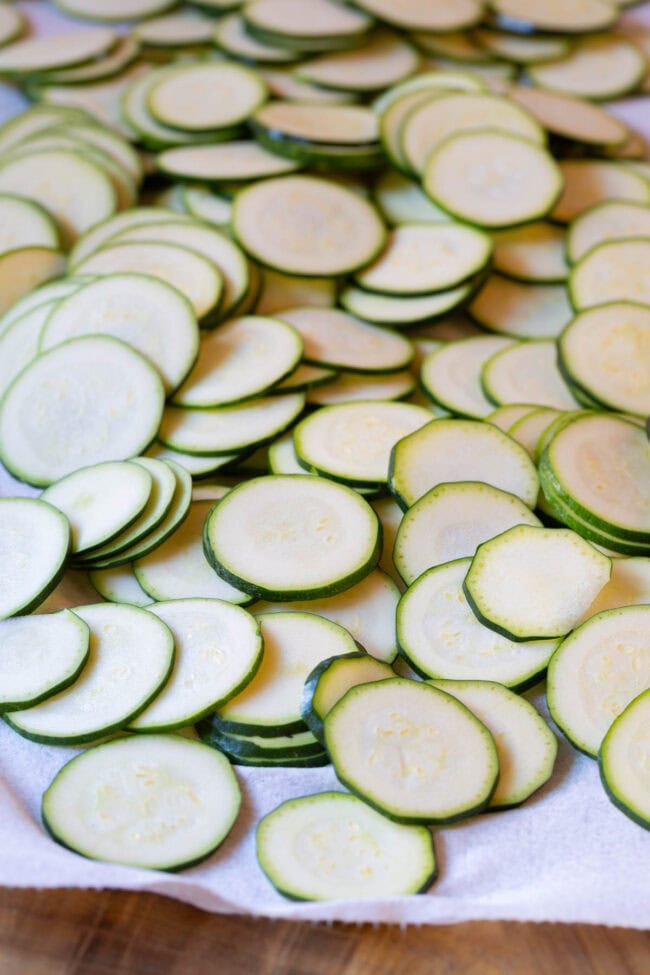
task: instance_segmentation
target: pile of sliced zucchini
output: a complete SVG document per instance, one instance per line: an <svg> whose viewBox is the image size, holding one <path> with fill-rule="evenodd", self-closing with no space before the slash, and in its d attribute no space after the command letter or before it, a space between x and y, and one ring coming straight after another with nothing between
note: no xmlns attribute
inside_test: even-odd
<svg viewBox="0 0 650 975"><path fill-rule="evenodd" d="M201 0L192 6L164 0L56 0L62 11L97 23L52 38L19 38L27 23L11 9L0 13L0 74L23 88L35 104L0 127L0 459L10 474L43 491L40 497L0 500L0 545L8 577L0 607L0 712L13 730L35 741L64 745L102 742L62 768L43 798L43 822L57 840L88 857L173 870L212 853L233 826L241 797L229 763L261 770L331 765L348 794L328 792L284 803L259 822L259 865L281 894L299 898L391 896L425 890L437 875L429 826L521 803L549 781L557 752L556 736L520 692L548 678L548 709L567 739L599 761L612 801L647 828L650 803L643 766L650 680L650 443L644 423L650 412L650 171L642 138L599 102L644 90L649 55L635 39L608 31L620 14L611 0L403 0L246 0ZM31 617L68 568L85 571L104 602ZM196 726L202 745L174 733ZM118 35L111 21L132 22Z"/></svg>

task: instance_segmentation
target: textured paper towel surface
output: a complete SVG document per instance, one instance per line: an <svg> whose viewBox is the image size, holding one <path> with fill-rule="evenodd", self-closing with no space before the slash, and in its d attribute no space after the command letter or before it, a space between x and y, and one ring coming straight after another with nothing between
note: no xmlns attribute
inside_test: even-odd
<svg viewBox="0 0 650 975"><path fill-rule="evenodd" d="M351 901L305 904L289 902L275 892L255 863L254 826L260 817L286 799L340 787L331 768L296 770L236 768L243 795L242 813L225 844L205 862L177 876L92 862L60 847L47 836L40 823L40 797L59 768L79 750L38 745L21 738L0 721L0 884L9 886L117 888L159 892L211 911L255 914L294 919L418 923L447 923L478 919L503 919L600 923L645 928L650 927L650 835L614 808L600 785L597 764L562 741L553 780L522 807L501 813L483 815L434 833L440 878L428 894L375 901ZM48 611L97 599L82 575L71 573L42 609ZM616 106L627 120L650 139L649 101L637 99ZM0 466L0 495L36 495L35 491L10 479ZM0 89L0 117L13 113L21 103L9 91ZM43 20L44 4L26 3L18 5L32 14L36 9L46 29L56 29L61 22L54 17ZM650 24L647 10L632 14ZM541 707L544 701L539 694L530 698Z"/></svg>

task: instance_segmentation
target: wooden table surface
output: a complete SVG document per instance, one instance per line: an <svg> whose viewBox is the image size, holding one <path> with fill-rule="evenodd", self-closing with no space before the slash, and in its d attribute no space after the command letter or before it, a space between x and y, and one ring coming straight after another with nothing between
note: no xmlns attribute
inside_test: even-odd
<svg viewBox="0 0 650 975"><path fill-rule="evenodd" d="M650 933L583 925L475 923L454 926L407 928L297 923L208 914L183 904L156 895L114 892L16 890L0 888L0 975L209 975L435 975L647 975L650 970Z"/></svg>

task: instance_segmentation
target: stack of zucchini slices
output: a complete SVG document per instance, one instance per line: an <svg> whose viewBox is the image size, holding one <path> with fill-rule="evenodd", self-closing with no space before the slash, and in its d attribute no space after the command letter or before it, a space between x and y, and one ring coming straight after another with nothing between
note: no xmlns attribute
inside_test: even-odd
<svg viewBox="0 0 650 975"><path fill-rule="evenodd" d="M644 141L599 102L645 90L648 46L616 25L623 5L612 0L445 0L390 3L383 0L202 0L190 6L165 0L56 0L63 12L95 22L52 39L21 38L24 20L8 8L0 18L0 74L20 86L36 103L0 128L0 460L12 475L43 493L0 500L0 547L12 581L0 601L0 710L11 729L37 742L94 746L64 766L43 797L43 822L57 840L88 857L173 870L211 854L230 831L241 801L231 762L252 778L330 764L345 789L287 800L257 825L258 863L279 892L302 899L386 896L426 891L438 872L430 827L521 804L551 778L559 742L545 719L522 692L539 686L548 671L547 710L571 743L598 760L612 801L642 826L650 826L647 780L632 745L646 733L650 679L650 446L645 421L650 414L650 174ZM69 569L86 572L103 601L46 614L44 602ZM102 807L102 831L77 797L90 793ZM191 828L185 811L190 792L197 802ZM143 815L143 788L152 796L152 816Z"/></svg>

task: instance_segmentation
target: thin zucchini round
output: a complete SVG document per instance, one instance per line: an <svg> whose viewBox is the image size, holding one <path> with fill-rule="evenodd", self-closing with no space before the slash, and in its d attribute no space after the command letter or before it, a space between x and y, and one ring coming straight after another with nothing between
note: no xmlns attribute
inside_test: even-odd
<svg viewBox="0 0 650 975"><path fill-rule="evenodd" d="M238 815L241 799L238 783L227 758L204 744L174 735L128 737L99 745L80 754L65 765L54 778L43 796L42 815L45 827L55 840L75 852L93 859L147 869L178 870L198 862L208 856L223 842Z"/></svg>
<svg viewBox="0 0 650 975"><path fill-rule="evenodd" d="M156 120L166 126L192 132L207 132L236 126L246 121L267 98L266 86L256 74L248 69L236 64L215 61L180 65L166 72L164 76L148 90L147 107Z"/></svg>
<svg viewBox="0 0 650 975"><path fill-rule="evenodd" d="M211 513L205 524L204 549L209 562L221 577L254 596L284 601L334 595L349 588L369 574L376 564L380 553L380 528L376 515L367 503L351 489L322 478L276 475L244 482L232 490Z"/></svg>
<svg viewBox="0 0 650 975"><path fill-rule="evenodd" d="M425 677L456 680L494 680L517 691L533 686L542 678L552 654L557 646L557 641L549 640L523 643L514 641L482 624L469 606L462 586L471 562L469 557L436 566L426 571L413 582L401 598L397 611L396 623L398 644L409 665Z"/></svg>
<svg viewBox="0 0 650 975"><path fill-rule="evenodd" d="M326 744L339 780L367 803L397 822L413 824L449 823L473 814L485 808L496 785L499 769L495 743L485 726L454 698L426 684L396 678L351 688L330 712L324 722Z"/></svg>
<svg viewBox="0 0 650 975"><path fill-rule="evenodd" d="M351 687L380 680L391 679L397 675L391 666L375 659L362 650L328 658L317 664L305 680L301 706L302 718L318 740L324 743L324 729L323 722L326 715Z"/></svg>
<svg viewBox="0 0 650 975"><path fill-rule="evenodd" d="M268 180L245 189L237 196L233 208L233 229L242 246L258 261L286 273L308 276L337 275L351 272L369 263L381 249L385 240L385 230L378 215L372 206L355 194L331 182L313 177L289 176Z"/></svg>
<svg viewBox="0 0 650 975"><path fill-rule="evenodd" d="M0 551L3 565L7 566L7 573L0 597L0 619L29 612L37 607L55 587L62 577L71 542L71 530L67 518L52 506L39 500L28 498L1 498L0 503Z"/></svg>
<svg viewBox="0 0 650 975"><path fill-rule="evenodd" d="M44 486L81 467L106 460L125 459L143 452L156 435L162 416L164 389L159 375L145 358L119 340L103 336L89 336L68 341L41 355L17 377L0 402L0 455L4 463L16 476L31 483Z"/></svg>
<svg viewBox="0 0 650 975"><path fill-rule="evenodd" d="M650 795L644 770L644 758L647 739L647 730L650 717L650 693L645 691L632 701L625 710L612 724L601 746L599 757L601 780L610 799L626 815L641 826L650 829Z"/></svg>
<svg viewBox="0 0 650 975"><path fill-rule="evenodd" d="M420 893L428 889L435 879L437 871L431 834L425 827L399 825L385 818L354 796L336 792L325 792L284 802L262 818L257 827L256 844L258 863L270 882L285 896L299 900L357 899L395 896Z"/></svg>

